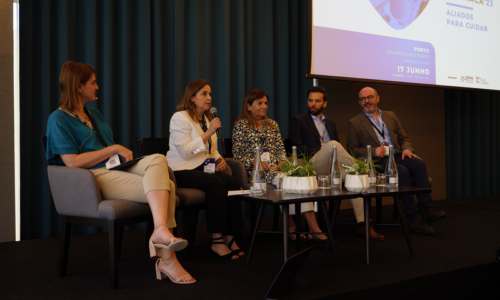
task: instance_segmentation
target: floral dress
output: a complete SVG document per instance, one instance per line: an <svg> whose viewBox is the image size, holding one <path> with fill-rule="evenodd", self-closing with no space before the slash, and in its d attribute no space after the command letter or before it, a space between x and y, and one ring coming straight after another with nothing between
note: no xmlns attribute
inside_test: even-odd
<svg viewBox="0 0 500 300"><path fill-rule="evenodd" d="M258 126L248 127L248 120L241 120L236 123L233 129L232 136L232 148L234 159L240 161L244 164L249 180L251 180L252 171L253 169L252 164L255 160L255 149L258 145L262 149L267 148L269 149L270 157L270 161L269 165L273 167L286 160L286 154L278 125L274 120L267 119L263 121L263 129L259 131ZM271 184L278 173L278 170L265 171L266 182ZM275 127L270 126L267 122L272 123Z"/></svg>

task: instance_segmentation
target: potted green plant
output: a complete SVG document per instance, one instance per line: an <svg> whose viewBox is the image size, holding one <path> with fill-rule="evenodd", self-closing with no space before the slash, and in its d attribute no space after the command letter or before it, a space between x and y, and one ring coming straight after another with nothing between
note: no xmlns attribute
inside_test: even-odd
<svg viewBox="0 0 500 300"><path fill-rule="evenodd" d="M318 187L315 168L312 164L311 161L312 156L309 156L301 152L302 159L297 161L295 164L287 159L286 161L280 165L280 173L282 173L284 177L283 182L283 187L286 192L291 193L295 193L304 194L313 193L317 191Z"/></svg>
<svg viewBox="0 0 500 300"><path fill-rule="evenodd" d="M368 174L369 170L369 165L364 161L360 159L349 159L352 161L351 165L347 165L343 164L342 165L346 172L345 183L345 188L350 191L360 192L361 191L366 190L370 187Z"/></svg>

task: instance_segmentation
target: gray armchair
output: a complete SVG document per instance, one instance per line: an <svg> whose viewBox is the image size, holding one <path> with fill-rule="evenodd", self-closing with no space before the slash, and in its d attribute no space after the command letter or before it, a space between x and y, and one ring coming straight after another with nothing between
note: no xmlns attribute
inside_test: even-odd
<svg viewBox="0 0 500 300"><path fill-rule="evenodd" d="M118 287L118 261L120 257L124 226L140 223L147 222L145 246L153 230L153 222L149 205L125 200L102 199L100 189L94 174L88 170L55 165L49 165L47 169L49 182L53 200L57 211L61 216L61 231L59 261L59 276L66 277L69 247L72 224L88 225L107 228L109 239L109 265L110 287L114 289ZM46 137L42 137L42 141L45 151Z"/></svg>

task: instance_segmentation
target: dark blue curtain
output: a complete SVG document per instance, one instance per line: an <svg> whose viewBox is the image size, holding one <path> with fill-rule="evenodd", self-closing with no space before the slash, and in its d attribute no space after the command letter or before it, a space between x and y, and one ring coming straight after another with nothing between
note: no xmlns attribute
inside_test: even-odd
<svg viewBox="0 0 500 300"><path fill-rule="evenodd" d="M498 158L500 147L500 92L492 92L457 90L445 90L446 135L447 198L455 198L494 195L500 194L500 162Z"/></svg>
<svg viewBox="0 0 500 300"><path fill-rule="evenodd" d="M40 136L45 135L47 117L56 109L59 98L58 76L63 63L70 60L83 62L95 67L99 89L98 94L99 100L91 104L99 109L114 131L115 142L136 151L135 137L167 137L170 118L174 112L176 103L181 99L184 88L190 81L203 78L211 83L213 102L223 123L223 136L230 137L232 124L238 116L245 93L252 88L261 88L271 96L268 117L278 120L283 137L287 137L289 118L306 110L305 95L313 80L306 79L308 54L308 0L256 0L252 1L234 0L188 0L184 1L136 0L113 1L109 0L20 0L21 146L21 225L22 239L59 236L59 217L53 207L47 179L45 158L40 143ZM95 228L78 228L76 232L85 233L97 232Z"/></svg>

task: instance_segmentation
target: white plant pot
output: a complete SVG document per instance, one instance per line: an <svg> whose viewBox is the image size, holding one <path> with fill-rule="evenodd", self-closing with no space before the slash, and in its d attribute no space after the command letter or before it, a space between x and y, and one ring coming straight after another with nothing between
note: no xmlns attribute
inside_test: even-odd
<svg viewBox="0 0 500 300"><path fill-rule="evenodd" d="M369 179L368 175L351 175L347 174L345 178L345 187L348 191L355 192L360 192L368 190L370 188Z"/></svg>
<svg viewBox="0 0 500 300"><path fill-rule="evenodd" d="M283 187L286 193L290 193L307 194L311 193L315 193L318 189L317 181L316 176L311 176L307 177L284 177Z"/></svg>

